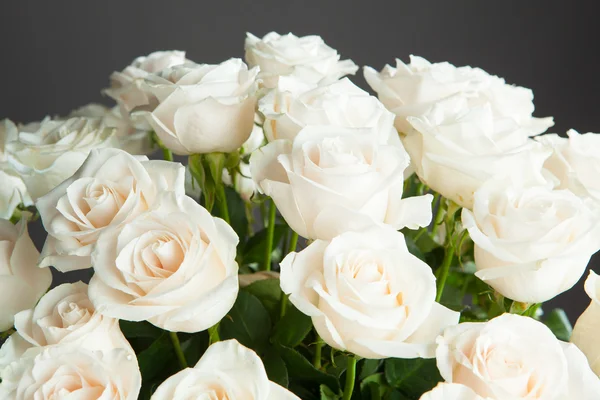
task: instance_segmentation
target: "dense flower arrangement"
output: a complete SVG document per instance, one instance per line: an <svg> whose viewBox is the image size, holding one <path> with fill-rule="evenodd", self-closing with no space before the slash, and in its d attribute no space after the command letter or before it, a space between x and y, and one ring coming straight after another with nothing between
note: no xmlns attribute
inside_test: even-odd
<svg viewBox="0 0 600 400"><path fill-rule="evenodd" d="M69 114L23 125L3 120L0 130L0 327L5 341L0 350L0 399L317 399L532 400L600 399L600 278L590 270L585 286L592 302L572 330L563 311L542 309L542 303L571 288L584 274L590 258L600 247L600 135L570 131L567 138L543 133L554 124L552 118L534 118L533 93L477 68L429 62L418 56L379 71L365 66L363 75L378 97L372 96L347 79L359 69L316 36L300 37L270 33L262 38L247 34L244 59L231 59L217 65L196 64L181 51L155 52L112 74L105 94L117 102L113 109L92 103ZM61 272L90 269L92 280L51 286L50 266ZM40 254L28 236L27 222L40 217L48 236ZM173 154L187 157L186 166L173 161ZM160 148L164 161L146 157Z"/></svg>

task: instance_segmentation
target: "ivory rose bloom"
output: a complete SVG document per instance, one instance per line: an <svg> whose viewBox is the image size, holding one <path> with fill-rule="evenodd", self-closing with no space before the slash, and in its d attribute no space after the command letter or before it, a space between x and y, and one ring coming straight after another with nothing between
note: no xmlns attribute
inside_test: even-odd
<svg viewBox="0 0 600 400"><path fill-rule="evenodd" d="M380 73L370 67L365 67L364 72L365 79L388 109L397 115L396 126L400 132L407 133L412 129L408 117L419 117L427 113L437 102L457 94L467 95L471 107L489 103L493 112L496 117L512 119L517 125L531 130L533 134L540 134L553 125L553 118L535 118L531 116L534 110L532 90L507 84L504 79L489 74L479 68L463 67L456 67L448 62L432 63L419 56L410 56L410 63L406 64L397 58L396 68L386 65Z"/></svg>
<svg viewBox="0 0 600 400"><path fill-rule="evenodd" d="M116 349L105 352L94 352L71 344L54 346L43 349L38 353L19 359L1 371L0 398L20 400L33 399L57 399L61 398L133 400L137 400L141 385L141 376L137 363L136 357L124 349Z"/></svg>
<svg viewBox="0 0 600 400"><path fill-rule="evenodd" d="M49 268L36 268L39 254L28 233L26 220L22 220L14 226L9 220L0 219L0 332L7 330L13 326L14 316L20 311L33 307L50 286L52 278Z"/></svg>
<svg viewBox="0 0 600 400"><path fill-rule="evenodd" d="M469 387L481 397L495 399L541 399L545 400L596 399L600 390L600 380L594 375L581 352L574 345L558 341L552 332L543 324L531 318L512 314L505 314L483 323L463 323L446 329L437 340L438 344L436 355L437 365L441 375L447 382L461 384Z"/></svg>
<svg viewBox="0 0 600 400"><path fill-rule="evenodd" d="M381 144L380 133L387 136L387 132L379 132L368 129L357 129L326 126L309 126L302 129L292 141L276 140L254 152L250 160L251 174L260 192L270 196L290 227L301 236L312 239L330 239L342 232L358 226L364 226L377 222L388 224L397 229L404 227L415 228L428 225L431 219L431 195L401 199L403 187L403 173L409 163L408 155L400 146Z"/></svg>
<svg viewBox="0 0 600 400"><path fill-rule="evenodd" d="M340 61L340 56L337 51L326 44L320 36L310 36L298 37L290 33L284 36L274 32L270 32L261 39L247 32L245 44L245 60L251 67L260 66L260 77L266 87L272 88L276 86L279 77L292 75L309 84L326 84L337 80L346 75L353 74L359 69L351 60Z"/></svg>
<svg viewBox="0 0 600 400"><path fill-rule="evenodd" d="M487 400L478 395L470 388L461 384L445 383L440 383L435 388L421 396L419 400Z"/></svg>
<svg viewBox="0 0 600 400"><path fill-rule="evenodd" d="M508 118L499 119L495 117L491 105L487 104L471 108L467 102L467 98L459 96L441 102L433 106L430 112L421 117L409 117L408 120L415 129L408 132L404 138L403 143L411 158L412 165L420 179L437 192L466 208L472 208L474 192L487 180L499 174L513 173L523 179L543 180L542 171L543 162L550 156L550 151L540 144L529 138L531 132L520 127Z"/></svg>
<svg viewBox="0 0 600 400"><path fill-rule="evenodd" d="M191 198L170 192L164 194L153 209L127 222L102 233L97 241L92 257L95 273L89 285L89 296L97 311L107 316L132 321L148 321L165 330L181 332L198 332L213 326L224 317L234 304L238 291L238 266L235 260L238 238L232 228L222 220L211 216L208 211Z"/></svg>
<svg viewBox="0 0 600 400"><path fill-rule="evenodd" d="M580 134L574 130L568 130L568 138L562 138L555 134L550 134L537 137L537 140L553 149L552 155L543 166L559 179L559 188L570 190L581 196L588 196L600 201L600 183L598 179L600 172L600 135L595 133Z"/></svg>
<svg viewBox="0 0 600 400"><path fill-rule="evenodd" d="M74 173L82 164L92 149L117 146L118 144L114 138L114 129L106 127L100 118L87 118L79 117L66 120L52 120L47 118L39 124L35 124L21 128L17 140L9 142L6 146L10 163L22 177L32 199L36 200L51 190Z"/></svg>
<svg viewBox="0 0 600 400"><path fill-rule="evenodd" d="M591 270L585 284L585 290L591 300L590 305L578 319L574 327L571 340L585 355L591 367L596 375L600 376L600 345L598 339L600 332L600 280L597 274Z"/></svg>
<svg viewBox="0 0 600 400"><path fill-rule="evenodd" d="M492 180L476 192L473 211L463 209L462 222L475 244L474 256L477 270L476 275L504 296L517 301L529 303L538 303L546 301L569 289L580 279L591 257L600 247L600 213L598 208L567 190L553 190L546 186L517 186L512 178L505 180Z"/></svg>
<svg viewBox="0 0 600 400"><path fill-rule="evenodd" d="M151 397L152 400L183 400L191 398L251 400L299 400L299 398L284 388L268 380L262 361L254 351L241 345L235 340L228 340L215 343L209 347L202 357L194 367L185 369L170 377L159 386Z"/></svg>
<svg viewBox="0 0 600 400"><path fill-rule="evenodd" d="M8 119L0 121L0 181L2 184L0 187L0 219L10 219L17 208L21 204L28 206L33 204L31 199L28 194L25 184L17 172L8 162L8 156L6 152L6 144L18 138L18 131L16 125Z"/></svg>
<svg viewBox="0 0 600 400"><path fill-rule="evenodd" d="M351 352L365 358L384 358L388 357L407 358L432 358L435 354L435 338L447 327L458 323L459 314L435 302L436 292L436 279L428 265L408 252L403 235L389 227L374 227L358 232L347 232L329 241L316 240L299 253L291 252L281 263L281 287L284 293L289 294L290 301L302 312L311 317L319 336L328 344L334 348Z"/></svg>
<svg viewBox="0 0 600 400"><path fill-rule="evenodd" d="M179 194L184 194L185 169L181 164L159 160L148 160L146 156L135 157L119 149L92 150L86 161L76 173L49 193L38 200L36 204L48 235L41 255L40 266L53 266L62 272L91 267L91 254L100 233L109 228L125 223L151 207L160 193L166 191L173 191Z"/></svg>
<svg viewBox="0 0 600 400"><path fill-rule="evenodd" d="M281 77L277 89L271 91L259 101L259 111L264 115L265 119L263 127L268 140L285 139L293 140L300 130L309 125L328 125L351 128L374 128L382 132L382 140L399 143L399 137L393 125L394 117L376 98L359 88L346 78L328 85L319 87L306 91L306 84L290 77Z"/></svg>
<svg viewBox="0 0 600 400"><path fill-rule="evenodd" d="M164 144L175 153L181 155L216 152L231 152L239 149L249 137L254 125L258 68L250 69L239 59L230 59L218 65L198 64L189 63L164 70L158 74L147 77L144 84L148 92L157 99L158 105L152 110L141 113Z"/></svg>

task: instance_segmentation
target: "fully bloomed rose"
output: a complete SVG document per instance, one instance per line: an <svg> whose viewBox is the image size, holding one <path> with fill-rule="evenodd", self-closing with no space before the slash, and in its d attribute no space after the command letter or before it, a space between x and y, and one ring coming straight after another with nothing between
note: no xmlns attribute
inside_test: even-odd
<svg viewBox="0 0 600 400"><path fill-rule="evenodd" d="M240 59L231 59L217 65L188 63L163 70L159 74L149 75L144 82L145 90L157 99L158 104L152 110L141 112L163 143L176 154L185 155L197 153L222 152L231 152L239 149L249 137L253 129L258 83L256 79L258 68L249 69Z"/></svg>
<svg viewBox="0 0 600 400"><path fill-rule="evenodd" d="M159 386L151 397L152 400L185 400L190 398L207 399L265 400L299 400L299 398L284 388L269 380L264 367L262 361L255 352L241 345L235 340L228 340L212 344L194 367L185 369L170 377Z"/></svg>
<svg viewBox="0 0 600 400"><path fill-rule="evenodd" d="M591 271L585 283L585 290L591 300L590 305L578 319L574 327L571 340L585 355L591 367L596 374L600 377L600 344L597 337L600 333L600 280L597 274Z"/></svg>
<svg viewBox="0 0 600 400"><path fill-rule="evenodd" d="M100 118L87 118L79 117L65 120L52 120L47 118L39 124L22 127L18 135L18 139L7 143L6 148L9 161L23 179L32 199L36 200L51 190L73 174L82 164L92 149L108 147L117 147L118 143L114 137L114 129L106 127Z"/></svg>
<svg viewBox="0 0 600 400"><path fill-rule="evenodd" d="M531 130L533 134L541 133L554 124L552 118L535 118L531 116L534 110L532 90L521 87L507 84L504 79L489 74L479 68L457 67L447 62L433 64L421 57L411 56L409 65L396 59L396 68L386 65L380 73L369 67L365 67L364 74L366 80L388 109L396 115L396 127L400 132L407 133L412 129L408 117L419 117L427 114L436 103L457 94L467 95L471 107L478 106L489 103L495 117L512 119L517 125Z"/></svg>
<svg viewBox="0 0 600 400"><path fill-rule="evenodd" d="M464 207L471 208L473 203L473 194L484 182L499 174L512 174L522 179L541 180L544 161L550 156L551 151L530 138L531 131L522 128L511 119L496 117L491 104L470 107L465 96L456 96L434 105L429 112L420 117L407 117L414 128L406 133L403 143L411 158L411 164L419 178L434 190Z"/></svg>
<svg viewBox="0 0 600 400"><path fill-rule="evenodd" d="M290 33L284 36L274 32L270 32L261 39L247 32L245 44L245 59L249 66L260 66L260 77L265 86L271 88L276 87L279 76L287 76L291 75L309 84L327 84L337 80L346 75L355 73L358 68L351 60L340 61L340 56L337 51L326 44L320 36L310 36L298 37Z"/></svg>
<svg viewBox="0 0 600 400"><path fill-rule="evenodd" d="M528 317L510 314L505 314L487 322L479 323L463 323L446 329L443 334L437 339L438 345L436 353L437 365L441 375L447 382L461 384L469 387L480 396L494 399L563 400L580 399L595 400L600 392L600 380L593 373L580 350L575 345L558 341L550 329L540 322Z"/></svg>
<svg viewBox="0 0 600 400"><path fill-rule="evenodd" d="M299 253L291 252L281 263L281 288L300 311L311 317L318 334L328 344L334 348L351 352L365 358L377 358L396 357L400 358L435 357L435 338L447 327L458 323L459 314L435 302L436 292L436 279L428 265L408 252L403 235L389 227L374 227L360 232L347 232L329 241L316 240Z"/></svg>
<svg viewBox="0 0 600 400"><path fill-rule="evenodd" d="M464 385L452 383L440 383L435 388L421 396L419 400L487 400L478 395L470 388Z"/></svg>
<svg viewBox="0 0 600 400"><path fill-rule="evenodd" d="M0 218L5 219L10 219L18 206L21 204L28 206L32 205L32 201L28 193L25 185L22 179L14 168L8 162L8 155L6 152L6 144L18 139L18 130L16 126L12 121L5 119L0 122L0 181L2 184L0 187Z"/></svg>
<svg viewBox="0 0 600 400"><path fill-rule="evenodd" d="M0 219L0 332L7 330L12 327L15 315L20 311L33 307L50 286L52 278L49 268L36 268L39 254L28 233L26 220L22 220L14 226L9 220Z"/></svg>
<svg viewBox="0 0 600 400"><path fill-rule="evenodd" d="M184 194L184 168L181 164L158 160L148 160L146 156L134 157L122 150L113 149L92 150L88 158L75 174L37 201L36 205L48 234L40 260L40 266L53 266L61 271L67 271L91 267L91 254L100 233L107 229L124 223L150 208L160 193L166 191L173 191L179 194Z"/></svg>
<svg viewBox="0 0 600 400"><path fill-rule="evenodd" d="M463 209L462 222L475 244L475 262L477 269L476 275L504 296L514 300L531 303L544 302L569 289L580 279L593 253L600 249L600 212L593 202L580 198L568 190L554 190L546 186L518 186L513 178L505 180L491 180L476 192L473 211Z"/></svg>
<svg viewBox="0 0 600 400"><path fill-rule="evenodd" d="M146 320L163 329L181 332L196 332L208 329L222 319L234 304L238 291L238 266L235 260L238 237L230 226L221 219L212 217L208 211L191 198L170 192L163 194L154 208L121 225L105 231L98 238L92 258L95 273L89 285L89 296L97 311L107 316L132 321Z"/></svg>
<svg viewBox="0 0 600 400"><path fill-rule="evenodd" d="M5 399L25 400L30 399L57 399L61 398L92 399L137 400L141 385L141 376L135 356L125 349L116 349L104 352L92 351L73 344L62 344L45 348L38 353L32 353L15 361L0 372L0 398Z"/></svg>
<svg viewBox="0 0 600 400"><path fill-rule="evenodd" d="M401 146L382 143L381 136L389 133L365 129L342 128L331 126L307 126L301 130L293 140L276 140L254 152L250 160L251 175L260 191L271 197L291 228L305 238L331 239L339 233L378 222L388 224L397 229L404 227L414 228L428 225L431 219L431 195L401 199L403 188L403 174L409 162L408 156Z"/></svg>

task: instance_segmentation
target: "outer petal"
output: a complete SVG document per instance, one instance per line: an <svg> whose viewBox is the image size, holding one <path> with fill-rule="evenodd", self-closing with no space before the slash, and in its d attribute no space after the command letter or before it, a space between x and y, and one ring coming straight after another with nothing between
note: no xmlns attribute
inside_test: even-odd
<svg viewBox="0 0 600 400"><path fill-rule="evenodd" d="M420 400L485 400L478 395L470 388L461 384L451 383L439 383L435 388L421 396Z"/></svg>
<svg viewBox="0 0 600 400"><path fill-rule="evenodd" d="M568 399L579 399L592 400L597 398L600 393L600 378L596 376L586 361L585 355L573 344L561 342L562 347L568 364Z"/></svg>
<svg viewBox="0 0 600 400"><path fill-rule="evenodd" d="M600 333L600 280L597 274L591 271L585 283L585 289L591 301L588 307L578 319L574 327L571 340L585 355L593 371L600 377L600 343L598 340Z"/></svg>

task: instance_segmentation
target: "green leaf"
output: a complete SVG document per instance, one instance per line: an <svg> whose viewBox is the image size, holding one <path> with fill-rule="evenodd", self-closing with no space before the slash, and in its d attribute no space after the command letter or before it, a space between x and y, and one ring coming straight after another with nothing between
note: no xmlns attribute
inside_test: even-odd
<svg viewBox="0 0 600 400"><path fill-rule="evenodd" d="M317 383L326 385L334 392L339 391L340 387L338 379L335 377L322 371L316 369L305 357L295 350L281 345L276 345L279 352L287 367L290 380L295 380L301 382L307 382L311 384Z"/></svg>
<svg viewBox="0 0 600 400"><path fill-rule="evenodd" d="M369 376L362 380L360 384L360 389L362 394L365 399L373 400L377 400L381 399L384 394L389 388L385 380L383 373L378 373Z"/></svg>
<svg viewBox="0 0 600 400"><path fill-rule="evenodd" d="M361 371L359 375L359 380L363 380L377 372L382 364L382 360L376 359L364 359L361 364Z"/></svg>
<svg viewBox="0 0 600 400"><path fill-rule="evenodd" d="M232 309L222 320L219 326L220 336L222 340L231 339L235 339L243 345L252 349L260 354L265 348L268 343L269 336L271 328L271 319L267 311L258 298L246 291L241 290Z"/></svg>
<svg viewBox="0 0 600 400"><path fill-rule="evenodd" d="M261 263L265 253L266 240L267 234L267 229L262 229L250 238L245 245L242 252L242 263L244 264ZM280 255L277 254L278 247L277 245L281 240L288 227L283 224L276 224L274 230L273 248L274 248L273 254L274 254L273 260L277 261Z"/></svg>
<svg viewBox="0 0 600 400"><path fill-rule="evenodd" d="M399 359L392 358L385 360L384 370L386 380L390 385L409 398L413 397L418 399L422 394L430 390L443 380L437 368L435 359L424 359L420 358L414 359Z"/></svg>
<svg viewBox="0 0 600 400"><path fill-rule="evenodd" d="M134 322L130 321L120 320L119 322L120 328L122 332L127 339L136 338L150 338L155 339L162 335L164 331L148 322L144 321L138 322Z"/></svg>
<svg viewBox="0 0 600 400"><path fill-rule="evenodd" d="M423 261L425 261L425 256L417 245L411 237L405 236L406 244L409 251L412 254L418 258Z"/></svg>
<svg viewBox="0 0 600 400"><path fill-rule="evenodd" d="M291 304L288 303L286 314L276 323L272 337L272 340L282 345L293 348L300 344L312 329L312 319L301 312Z"/></svg>
<svg viewBox="0 0 600 400"><path fill-rule="evenodd" d="M242 290L244 290L258 298L263 305L267 309L272 320L276 320L279 316L280 304L282 292L280 288L280 283L279 279L265 279L254 282Z"/></svg>
<svg viewBox="0 0 600 400"><path fill-rule="evenodd" d="M288 373L286 365L280 355L274 350L270 349L266 353L262 360L269 379L270 380L286 388L287 388L289 384L289 380Z"/></svg>
<svg viewBox="0 0 600 400"><path fill-rule="evenodd" d="M336 400L341 399L341 396L332 391L328 386L322 384L319 388L320 390L320 399L323 400Z"/></svg>
<svg viewBox="0 0 600 400"><path fill-rule="evenodd" d="M564 310L559 308L557 308L552 310L544 320L544 322L552 331L559 340L569 341L572 333L572 327L570 322Z"/></svg>
<svg viewBox="0 0 600 400"><path fill-rule="evenodd" d="M148 382L155 378L159 373L164 372L165 366L175 360L176 358L171 341L168 334L165 332L145 350L137 354L138 362L143 381Z"/></svg>

